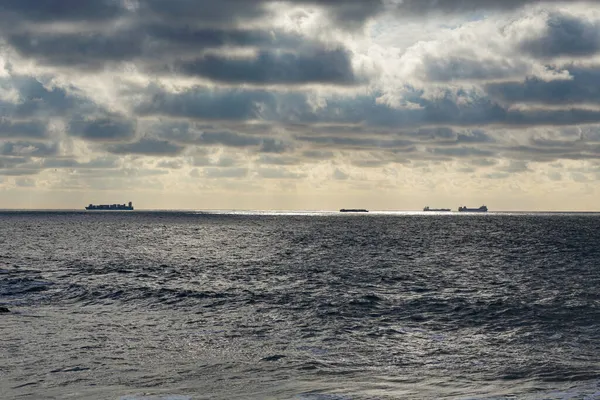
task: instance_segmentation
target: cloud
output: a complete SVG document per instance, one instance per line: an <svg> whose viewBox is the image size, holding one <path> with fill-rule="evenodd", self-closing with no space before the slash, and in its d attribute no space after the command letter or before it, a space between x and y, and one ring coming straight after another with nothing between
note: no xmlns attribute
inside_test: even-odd
<svg viewBox="0 0 600 400"><path fill-rule="evenodd" d="M467 133L460 133L457 135L456 142L460 144L463 143L469 144L470 143L493 143L495 140L490 136L483 131L479 130L472 130Z"/></svg>
<svg viewBox="0 0 600 400"><path fill-rule="evenodd" d="M88 140L101 142L110 141L125 141L135 137L136 127L135 121L127 119L121 116L108 116L92 119L72 119L68 128L69 134Z"/></svg>
<svg viewBox="0 0 600 400"><path fill-rule="evenodd" d="M0 142L0 155L11 156L40 157L54 156L58 154L59 149L57 145L53 144L38 142L30 142L20 141L10 142L6 141L4 142Z"/></svg>
<svg viewBox="0 0 600 400"><path fill-rule="evenodd" d="M258 176L265 179L300 179L305 177L306 175L301 173L293 172L281 167L273 168L265 167L267 168L259 168L257 171Z"/></svg>
<svg viewBox="0 0 600 400"><path fill-rule="evenodd" d="M351 165L356 167L363 168L380 168L385 166L396 160L388 155L376 155L370 154L372 155L367 155L359 157L353 158L351 161Z"/></svg>
<svg viewBox="0 0 600 400"><path fill-rule="evenodd" d="M224 47L244 47L268 49L280 49L295 50L305 46L310 39L299 35L277 30L242 29L238 28L201 27L195 28L189 25L172 25L152 23L140 27L154 42L151 48L159 48L164 51L174 50L178 52L193 50L199 51Z"/></svg>
<svg viewBox="0 0 600 400"><path fill-rule="evenodd" d="M586 68L573 66L567 68L569 75L569 79L559 79L550 81L546 81L538 78L530 78L520 82L490 83L485 88L486 92L491 96L509 104L516 103L525 103L558 105L562 104L574 106L580 104L596 104L600 103L600 91L595 84L600 78L600 68Z"/></svg>
<svg viewBox="0 0 600 400"><path fill-rule="evenodd" d="M5 169L12 168L19 165L24 164L30 159L25 157L5 156L0 156L0 168Z"/></svg>
<svg viewBox="0 0 600 400"><path fill-rule="evenodd" d="M327 160L331 159L335 157L335 155L332 151L322 150L307 150L302 152L302 156L310 159L319 160Z"/></svg>
<svg viewBox="0 0 600 400"><path fill-rule="evenodd" d="M181 169L183 166L183 162L180 160L164 160L162 161L161 161L156 164L157 168L176 169Z"/></svg>
<svg viewBox="0 0 600 400"><path fill-rule="evenodd" d="M304 142L308 142L324 146L338 148L344 148L377 149L411 149L414 144L414 142L404 139L389 140L387 139L372 139L350 138L330 136L321 136L317 137L309 136L300 136L295 139Z"/></svg>
<svg viewBox="0 0 600 400"><path fill-rule="evenodd" d="M495 151L481 149L474 147L454 147L452 148L432 148L431 151L433 154L446 156L457 157L491 157L496 155Z"/></svg>
<svg viewBox="0 0 600 400"><path fill-rule="evenodd" d="M548 174L549 179L553 181L561 181L562 179L562 174L559 172L553 171L549 171Z"/></svg>
<svg viewBox="0 0 600 400"><path fill-rule="evenodd" d="M151 20L178 22L181 24L190 23L204 23L213 24L217 26L224 24L232 24L242 19L256 19L266 14L267 10L263 6L268 2L257 0L222 0L218 2L207 0L179 0L176 2L161 0L143 0L139 2L138 14Z"/></svg>
<svg viewBox="0 0 600 400"><path fill-rule="evenodd" d="M510 110L495 102L477 90L453 90L449 88L442 91L434 98L425 97L422 91L415 89L406 91L405 98L420 106L413 108L397 108L379 101L379 93L349 97L331 97L324 106L312 107L308 97L303 93L283 94L251 89L211 89L199 86L176 93L152 86L147 89L147 93L137 108L139 116L167 116L173 118L186 118L192 120L211 120L268 121L274 123L293 123L364 124L375 127L393 127L412 128L424 125L441 126L473 126L489 124L545 124L544 118L550 116L540 113L514 110ZM559 119L554 114L550 123L554 123ZM592 112L587 119L597 118ZM579 114L583 116L587 113L583 111Z"/></svg>
<svg viewBox="0 0 600 400"><path fill-rule="evenodd" d="M587 21L581 18L566 14L553 12L548 14L545 23L545 27L537 36L528 38L522 41L519 46L521 50L533 56L544 59L565 56L577 57L588 56L598 53L600 50L600 35L599 30L600 26L597 21Z"/></svg>
<svg viewBox="0 0 600 400"><path fill-rule="evenodd" d="M505 151L508 154L517 159L524 159L542 162L550 162L560 160L600 160L600 146L596 145L590 145L582 148L574 146L570 147L538 147L521 145L523 146L519 146L507 147Z"/></svg>
<svg viewBox="0 0 600 400"><path fill-rule="evenodd" d="M262 165L275 165L284 166L297 165L302 163L302 160L296 157L292 156L277 156L271 155L265 154L267 155L261 155L258 159L258 163Z"/></svg>
<svg viewBox="0 0 600 400"><path fill-rule="evenodd" d="M274 153L279 154L284 153L290 151L294 148L294 144L287 141L281 139L269 138L262 138L261 145L259 151L262 153Z"/></svg>
<svg viewBox="0 0 600 400"><path fill-rule="evenodd" d="M98 157L91 160L83 162L77 160L73 158L50 158L44 159L40 166L41 168L46 169L68 168L71 169L111 169L119 167L119 159L114 157Z"/></svg>
<svg viewBox="0 0 600 400"><path fill-rule="evenodd" d="M496 172L492 173L486 174L483 176L488 179L492 179L496 180L509 178L510 176L510 174L506 172Z"/></svg>
<svg viewBox="0 0 600 400"><path fill-rule="evenodd" d="M203 169L203 176L207 178L213 179L226 178L242 178L248 176L249 170L246 168L227 168L209 167Z"/></svg>
<svg viewBox="0 0 600 400"><path fill-rule="evenodd" d="M349 174L346 173L342 171L338 168L336 168L332 175L333 179L338 180L345 180L349 179Z"/></svg>
<svg viewBox="0 0 600 400"><path fill-rule="evenodd" d="M45 123L39 120L27 121L12 121L5 118L0 118L0 139L30 139L34 140L37 139L47 139L48 133Z"/></svg>
<svg viewBox="0 0 600 400"><path fill-rule="evenodd" d="M252 90L232 89L228 90L214 89L197 86L179 93L173 93L155 85L150 85L143 93L143 97L136 109L137 114L141 116L164 116L204 120L254 120L259 117L262 105L272 106L274 102L274 94L261 90Z"/></svg>
<svg viewBox="0 0 600 400"><path fill-rule="evenodd" d="M531 171L528 166L528 162L524 161L519 161L511 160L509 164L506 166L501 168L500 170L509 173L518 173L527 172Z"/></svg>
<svg viewBox="0 0 600 400"><path fill-rule="evenodd" d="M110 66L118 68L121 62L135 62L143 70L156 74L195 76L227 83L290 84L325 83L347 85L356 84L349 52L338 45L337 50L306 36L280 31L264 31L248 29L194 28L187 26L143 22L139 24L111 31L69 32L20 31L6 35L7 43L23 57L33 59L42 64L91 71L98 71ZM228 49L232 47L260 50L254 57L224 56L210 51L217 49Z"/></svg>
<svg viewBox="0 0 600 400"><path fill-rule="evenodd" d="M217 26L224 25L233 25L244 20L257 20L263 17L269 16L272 12L269 7L276 0L224 0L217 2L206 0L202 1L194 0L181 0L176 3L160 0L145 0L140 2L140 13L154 19L178 21L182 23L189 22L209 24ZM319 6L324 7L332 18L339 24L345 26L356 27L383 10L383 0L290 0L287 5L310 6Z"/></svg>
<svg viewBox="0 0 600 400"><path fill-rule="evenodd" d="M36 186L36 182L34 179L28 178L17 178L15 181L16 185L20 187L34 187Z"/></svg>
<svg viewBox="0 0 600 400"><path fill-rule="evenodd" d="M23 119L36 118L41 119L56 116L65 116L71 110L78 107L82 109L89 109L90 102L69 93L63 88L54 86L50 83L44 84L35 77L19 74L15 74L10 76L0 77L0 84L15 91L19 98L15 101L9 101L0 99L0 111L3 116L19 119Z"/></svg>
<svg viewBox="0 0 600 400"><path fill-rule="evenodd" d="M261 144L261 138L239 134L234 132L226 131L214 132L204 131L194 133L190 132L185 137L183 136L173 138L183 143L186 143L202 145L222 145L230 147L244 147L257 146Z"/></svg>
<svg viewBox="0 0 600 400"><path fill-rule="evenodd" d="M16 18L23 21L40 22L73 21L79 22L84 21L88 22L103 21L114 18L122 14L124 10L121 2L113 0L62 0L59 2L51 2L35 0L2 0L2 10L5 16L5 20L10 20Z"/></svg>
<svg viewBox="0 0 600 400"><path fill-rule="evenodd" d="M33 175L37 174L41 172L41 170L33 168L14 168L4 169L0 168L0 175L5 176L24 176Z"/></svg>
<svg viewBox="0 0 600 400"><path fill-rule="evenodd" d="M101 69L107 63L131 60L142 55L143 48L142 37L135 37L136 33L124 32L119 35L114 34L106 35L91 32L74 34L68 33L27 33L15 34L8 36L8 43L24 57L33 58L44 64L66 66L71 68L76 67L84 69Z"/></svg>
<svg viewBox="0 0 600 400"><path fill-rule="evenodd" d="M563 2L563 0L505 0L501 1L491 0L404 0L400 2L394 2L396 11L402 16L414 16L436 14L470 14L481 11L505 11L517 9L527 5L543 3L550 4ZM575 0L571 3L592 3L595 1L585 0Z"/></svg>
<svg viewBox="0 0 600 400"><path fill-rule="evenodd" d="M345 50L319 50L306 54L286 53L262 51L254 58L230 58L222 56L209 55L193 61L181 62L175 66L175 70L185 75L198 76L219 82L232 83L273 84L283 84L292 85L316 83L326 83L348 85L356 83L349 56Z"/></svg>
<svg viewBox="0 0 600 400"><path fill-rule="evenodd" d="M420 71L424 80L439 82L470 81L483 81L504 80L520 76L528 71L526 65L517 63L517 66L509 60L485 59L481 59L476 56L472 58L449 54L436 57L429 55L423 57L423 61L424 69Z"/></svg>
<svg viewBox="0 0 600 400"><path fill-rule="evenodd" d="M143 138L138 141L133 143L119 144L112 145L107 147L107 151L114 154L135 154L155 156L175 156L181 154L185 148L167 141Z"/></svg>
<svg viewBox="0 0 600 400"><path fill-rule="evenodd" d="M36 13L11 1L8 7L16 23L0 28L8 45L21 56L44 65L98 72L106 68L122 68L122 63L136 63L136 68L154 74L176 74L198 77L224 83L249 83L257 85L298 85L326 83L336 85L351 85L357 83L351 63L351 54L340 42L335 46L306 36L299 32L286 31L276 27L264 29L244 26L242 21L266 16L272 12L266 10L275 2L268 0L226 0L218 2L180 0L175 3L164 0L140 0L133 2L110 0L95 5L89 0L74 5L69 1L69 12L65 11L61 18L56 17L55 10L34 6ZM370 13L366 2L351 1L347 4L336 1L301 1L296 4L324 6L335 17L343 17L339 22L351 19L363 20ZM35 19L75 24L68 29L55 29L50 25L42 25L35 28L17 21ZM232 47L256 53L254 57L225 55ZM77 25L88 18L101 21L105 18L113 19L110 24ZM367 3L380 3L380 0L366 0ZM215 49L227 50L215 53Z"/></svg>
<svg viewBox="0 0 600 400"><path fill-rule="evenodd" d="M497 161L493 159L477 158L479 159L474 159L470 161L471 164L480 167L487 167L494 166L498 164L498 161Z"/></svg>
<svg viewBox="0 0 600 400"><path fill-rule="evenodd" d="M222 146L234 148L251 148L260 153L271 153L278 154L287 152L293 149L294 145L288 141L282 139L262 136L258 136L254 134L241 134L233 131L225 130L205 130L200 127L187 123L181 123L179 124L169 124L163 125L164 129L158 127L154 130L158 137L183 145L206 146Z"/></svg>

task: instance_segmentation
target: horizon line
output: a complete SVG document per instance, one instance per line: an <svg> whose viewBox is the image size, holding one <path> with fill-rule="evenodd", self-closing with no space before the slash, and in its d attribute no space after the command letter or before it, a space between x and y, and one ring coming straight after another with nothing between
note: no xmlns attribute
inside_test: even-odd
<svg viewBox="0 0 600 400"><path fill-rule="evenodd" d="M133 210L85 210L85 208L4 208L0 207L0 211L75 211L88 212L92 211L99 212L105 211L142 212L275 212L310 213L339 213L341 209L249 209L244 208L228 209L208 208L204 209L182 208L136 208ZM443 215L452 214L483 214L506 213L600 213L600 210L516 210L502 209L479 213L466 212L459 212L458 210L444 211L424 211L421 209L368 209L368 213L421 213L429 215L432 214L436 215L439 214Z"/></svg>

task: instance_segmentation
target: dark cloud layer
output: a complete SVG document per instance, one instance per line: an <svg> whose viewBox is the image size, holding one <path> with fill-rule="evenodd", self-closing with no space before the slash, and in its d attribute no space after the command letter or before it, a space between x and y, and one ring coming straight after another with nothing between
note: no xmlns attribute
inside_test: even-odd
<svg viewBox="0 0 600 400"><path fill-rule="evenodd" d="M140 32L122 32L118 34L101 34L94 32L88 33L26 33L14 34L7 36L7 42L23 56L35 59L43 64L64 66L72 68L77 67L84 69L99 69L108 63L133 60L141 56L143 49L143 37Z"/></svg>
<svg viewBox="0 0 600 400"><path fill-rule="evenodd" d="M512 10L520 8L527 5L546 3L550 4L555 3L564 3L564 0L504 0L500 1L496 0L403 0L397 7L398 11L402 14L413 16L418 15L433 14L466 13L489 10ZM597 3L597 0L575 0L570 3Z"/></svg>
<svg viewBox="0 0 600 400"><path fill-rule="evenodd" d="M27 139L43 139L47 138L48 132L47 134L46 124L41 121L33 120L35 121L12 121L5 118L0 118L0 139L16 139L20 138Z"/></svg>
<svg viewBox="0 0 600 400"><path fill-rule="evenodd" d="M200 146L221 146L233 148L251 148L260 153L283 153L292 149L293 145L280 139L259 135L240 134L236 132L224 130L199 130L191 124L171 124L167 124L164 130L160 130L156 133L158 137L183 145Z"/></svg>
<svg viewBox="0 0 600 400"><path fill-rule="evenodd" d="M246 19L254 19L265 15L267 11L264 7L267 2L259 0L221 0L217 2L212 1L184 0L173 1L165 0L140 0L138 13L151 20L158 21L164 20L171 21L180 21L180 23L208 23L217 25L228 24L232 24L240 20Z"/></svg>
<svg viewBox="0 0 600 400"><path fill-rule="evenodd" d="M101 21L114 18L122 15L125 10L123 7L123 2L119 0L61 0L57 1L41 0L0 0L0 11L5 15L6 19L15 18L27 21L41 22L56 21Z"/></svg>
<svg viewBox="0 0 600 400"><path fill-rule="evenodd" d="M578 57L583 56L588 56L597 53L600 49L600 25L568 15L557 13L553 13L548 16L546 23L547 30L540 36L525 40L520 43L520 49L525 52L537 57L544 58L550 58L564 56Z"/></svg>
<svg viewBox="0 0 600 400"><path fill-rule="evenodd" d="M114 116L108 116L94 119L75 119L70 122L68 130L71 135L92 141L124 141L133 138L135 135L136 125L134 121L122 117Z"/></svg>
<svg viewBox="0 0 600 400"><path fill-rule="evenodd" d="M326 51L321 50L306 54L261 52L256 58L246 59L235 59L219 56L209 55L201 59L189 62L183 62L176 66L176 70L186 75L197 76L220 82L233 83L280 84L293 85L297 84L318 83L341 84L345 85L354 83L355 79L350 63L350 58L347 52L343 50Z"/></svg>
<svg viewBox="0 0 600 400"><path fill-rule="evenodd" d="M171 49L194 50L212 49L223 47L253 47L267 49L285 49L290 50L306 46L308 39L301 36L275 30L265 30L234 28L226 29L217 27L195 28L188 26L151 23L141 27L152 43L152 47L162 48L162 45L168 45Z"/></svg>
<svg viewBox="0 0 600 400"><path fill-rule="evenodd" d="M476 93L448 90L443 95L436 98L426 98L420 91L415 91L407 97L421 108L404 109L392 107L377 101L377 95L339 98L332 98L322 107L315 109L308 104L308 98L300 94L290 95L278 95L267 91L230 89L209 91L201 88L195 88L179 93L170 93L158 88L153 88L149 93L154 93L143 101L138 109L140 115L166 116L202 120L212 120L225 119L247 121L258 119L275 123L298 123L361 124L373 127L388 127L416 128L424 126L455 126L460 127L494 125L513 127L540 126L559 126L596 123L600 122L600 111L591 109L572 107L559 110L537 109L524 110L511 108L509 104L496 103L493 99ZM508 98L510 83L496 86L491 85L487 88L498 97L504 97L514 101L518 99L517 94ZM470 101L464 102L461 97L467 97Z"/></svg>
<svg viewBox="0 0 600 400"><path fill-rule="evenodd" d="M152 85L146 89L146 95L136 110L139 115L161 115L194 119L217 120L249 120L257 118L260 113L259 103L273 104L274 95L266 91L258 90L223 90L198 87L179 93L171 93L158 86Z"/></svg>
<svg viewBox="0 0 600 400"><path fill-rule="evenodd" d="M197 1L138 0L135 7L124 7L127 2L119 0L102 2L80 1L76 5L71 1L66 2L74 9L59 18L47 1L41 2L47 6L37 7L30 4L20 5L12 0L4 7L14 14L13 24L0 25L0 30L9 45L21 55L42 64L87 70L98 70L122 62L135 62L138 68L155 73L192 75L223 82L265 84L294 84L323 83L347 85L355 82L348 52L339 45L334 49L329 45L295 34L273 30L245 29L240 21L265 16L265 5L272 1L247 0ZM63 31L28 29L19 20L35 20L83 22L94 18L100 20L112 17L115 23L120 16L128 24L116 24L113 30L100 25L88 31L77 29ZM379 0L339 2L341 1L302 1L297 4L315 4L325 6L343 21L354 18L360 20L370 12L368 4L379 4ZM203 54L208 50L231 46L259 50L258 57L251 59L234 59L217 55Z"/></svg>
<svg viewBox="0 0 600 400"><path fill-rule="evenodd" d="M155 21L177 21L181 24L190 23L210 23L218 26L263 17L269 13L268 5L278 0L221 0L217 2L210 0L139 0L132 2L117 0L62 0L58 2L34 0L2 0L0 6L4 12L14 18L29 21L102 21L119 17L132 17ZM387 2L383 0L287 0L288 4L326 7L338 22L353 23L360 22L381 12L396 9L400 15L420 15L430 13L462 13L483 10L502 10L515 9L523 6L543 2L539 0L407 0L400 2ZM545 0L544 3L560 3L564 0ZM594 0L580 1L594 4Z"/></svg>
<svg viewBox="0 0 600 400"><path fill-rule="evenodd" d="M277 2L277 0L223 0L216 2L209 0L180 0L176 2L165 0L142 0L140 9L141 13L155 19L168 19L194 23L200 21L214 25L233 24L242 20L254 19L268 15L267 5ZM297 5L321 6L326 8L335 20L344 25L353 25L362 23L368 18L382 11L384 0L291 0L286 3Z"/></svg>
<svg viewBox="0 0 600 400"><path fill-rule="evenodd" d="M6 34L6 41L23 56L34 59L43 64L90 70L97 70L114 63L135 61L142 68L147 65L148 70L158 73L177 73L205 75L210 77L211 68L220 62L232 69L237 68L241 74L239 79L248 73L250 82L253 76L259 73L261 68L272 74L281 74L281 69L286 68L296 69L294 76L298 76L302 69L316 69L325 67L324 62L335 62L339 72L347 79L352 77L352 71L346 71L349 67L346 52L329 50L323 44L302 36L278 31L267 31L233 28L193 28L184 26L142 22L139 26L129 27L108 32L41 32L35 31L11 33ZM209 50L228 47L253 48L262 49L262 53L256 59L237 66L228 58L208 55L195 61L173 61L178 59L200 54ZM154 64L164 63L165 58L171 63L160 67ZM275 50L288 52L283 55L275 54ZM244 66L250 70L244 71Z"/></svg>
<svg viewBox="0 0 600 400"><path fill-rule="evenodd" d="M538 78L529 78L522 82L514 82L494 83L486 85L486 91L492 96L497 98L506 103L532 103L556 105L596 104L600 103L600 88L597 83L600 81L600 68L591 68L569 67L567 69L570 75L570 79L559 79L550 81L546 81Z"/></svg>
<svg viewBox="0 0 600 400"><path fill-rule="evenodd" d="M9 77L0 78L0 82L6 87L14 89L18 94L19 98L17 102L13 102L0 100L0 111L3 116L19 119L40 118L45 118L53 116L64 116L71 110L76 107L83 107L87 105L85 101L81 101L75 96L69 93L63 88L45 85L39 80L30 76L13 74Z"/></svg>
<svg viewBox="0 0 600 400"><path fill-rule="evenodd" d="M114 154L135 154L157 156L175 156L181 154L185 149L185 147L174 144L164 140L146 139L142 139L134 143L118 144L112 145L107 147L107 151Z"/></svg>
<svg viewBox="0 0 600 400"><path fill-rule="evenodd" d="M9 156L43 157L52 156L57 156L59 149L56 144L52 144L40 142L10 141L12 142L0 142L0 155Z"/></svg>
<svg viewBox="0 0 600 400"><path fill-rule="evenodd" d="M75 159L71 158L45 159L41 165L42 168L53 168L90 169L111 169L119 167L118 159L115 157L99 157L86 162L81 162Z"/></svg>
<svg viewBox="0 0 600 400"><path fill-rule="evenodd" d="M466 81L480 81L499 80L511 78L515 76L521 75L522 71L507 63L495 63L484 60L478 59L476 53L470 57L451 55L446 55L442 57L426 57L423 62L424 68L422 72L424 76L428 81L441 82Z"/></svg>

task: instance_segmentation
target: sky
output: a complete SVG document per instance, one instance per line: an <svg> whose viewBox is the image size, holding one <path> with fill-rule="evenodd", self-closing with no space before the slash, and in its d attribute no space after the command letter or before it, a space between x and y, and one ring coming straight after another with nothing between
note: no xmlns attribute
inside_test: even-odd
<svg viewBox="0 0 600 400"><path fill-rule="evenodd" d="M0 208L81 208L90 203L133 203L139 209L282 209L335 210L343 207L393 210L486 205L492 210L599 210L600 191L600 1L468 0L300 0L283 2L270 0L0 0Z"/></svg>

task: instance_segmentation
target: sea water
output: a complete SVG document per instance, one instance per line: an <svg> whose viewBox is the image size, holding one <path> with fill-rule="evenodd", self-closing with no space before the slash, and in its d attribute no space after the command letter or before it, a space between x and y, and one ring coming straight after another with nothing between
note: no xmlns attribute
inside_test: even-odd
<svg viewBox="0 0 600 400"><path fill-rule="evenodd" d="M0 303L12 312L0 315L0 399L116 399L121 400L258 399L337 400L374 399L600 399L600 215L588 214L401 214L172 212L15 212L0 212Z"/></svg>

